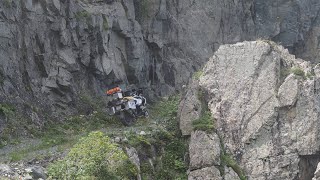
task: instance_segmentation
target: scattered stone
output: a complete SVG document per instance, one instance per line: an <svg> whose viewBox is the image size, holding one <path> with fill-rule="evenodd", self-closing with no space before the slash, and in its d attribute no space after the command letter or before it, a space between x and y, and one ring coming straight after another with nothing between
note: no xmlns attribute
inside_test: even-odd
<svg viewBox="0 0 320 180"><path fill-rule="evenodd" d="M33 166L32 168L31 166L31 171L30 175L35 179L39 179L40 178L45 179L47 178L43 167L39 166Z"/></svg>
<svg viewBox="0 0 320 180"><path fill-rule="evenodd" d="M114 142L119 143L121 142L121 138L119 137L115 137L114 140Z"/></svg>
<svg viewBox="0 0 320 180"><path fill-rule="evenodd" d="M23 176L23 180L33 180L33 177L31 175L27 174L24 178Z"/></svg>

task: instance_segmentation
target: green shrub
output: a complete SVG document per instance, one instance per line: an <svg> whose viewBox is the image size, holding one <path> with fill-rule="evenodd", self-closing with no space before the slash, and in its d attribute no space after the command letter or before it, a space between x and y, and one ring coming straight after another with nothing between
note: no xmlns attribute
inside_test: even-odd
<svg viewBox="0 0 320 180"><path fill-rule="evenodd" d="M161 161L157 164L160 166L156 173L155 178L156 179L160 180L175 179L187 179L187 175L186 173L187 169L187 165L185 161L184 160L185 155L187 151L187 143L184 139L176 138L171 141L171 142L164 146L164 153L158 161Z"/></svg>
<svg viewBox="0 0 320 180"><path fill-rule="evenodd" d="M297 76L305 77L305 72L303 71L304 70L298 67L294 67L292 68L291 68L290 72Z"/></svg>
<svg viewBox="0 0 320 180"><path fill-rule="evenodd" d="M205 111L207 112L204 112L200 118L192 122L193 128L195 130L200 130L204 131L209 132L213 131L214 129L213 119L212 119L210 111Z"/></svg>
<svg viewBox="0 0 320 180"><path fill-rule="evenodd" d="M102 132L92 132L86 137L81 138L79 142L73 147L65 158L56 162L48 166L48 173L51 178L62 179L128 179L133 178L137 173L135 166L131 163L125 153L115 144L110 141L109 137L105 136Z"/></svg>
<svg viewBox="0 0 320 180"><path fill-rule="evenodd" d="M167 99L168 100L163 100L156 104L154 108L152 110L152 114L157 117L154 118L159 118L166 119L166 120L171 118L175 118L177 114L179 102L180 100L180 96L178 95L174 96L172 96Z"/></svg>
<svg viewBox="0 0 320 180"><path fill-rule="evenodd" d="M14 115L15 109L14 107L8 104L6 104L2 103L1 105L0 103L0 113L4 114L7 118L8 117Z"/></svg>

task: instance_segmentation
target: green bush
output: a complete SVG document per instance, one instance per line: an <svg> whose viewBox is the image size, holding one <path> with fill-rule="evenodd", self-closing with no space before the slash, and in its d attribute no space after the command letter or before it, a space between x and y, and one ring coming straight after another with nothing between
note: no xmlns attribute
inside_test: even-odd
<svg viewBox="0 0 320 180"><path fill-rule="evenodd" d="M305 72L303 71L304 70L298 67L294 67L292 68L291 68L290 72L297 76L300 76L305 77Z"/></svg>
<svg viewBox="0 0 320 180"><path fill-rule="evenodd" d="M171 141L171 142L164 146L164 152L159 160L158 165L158 169L155 175L155 179L161 180L174 179L187 179L186 170L187 172L187 165L185 161L184 160L185 155L187 151L187 141L186 143L184 139L176 138Z"/></svg>
<svg viewBox="0 0 320 180"><path fill-rule="evenodd" d="M14 114L15 108L12 106L8 104L2 104L4 103L0 104L0 113L4 114L6 117L13 116Z"/></svg>
<svg viewBox="0 0 320 180"><path fill-rule="evenodd" d="M193 128L195 130L200 130L204 131L209 132L213 131L214 129L213 119L212 119L210 111L205 111L207 112L204 112L200 118L192 122Z"/></svg>
<svg viewBox="0 0 320 180"><path fill-rule="evenodd" d="M67 156L63 159L55 162L48 167L48 173L51 178L60 179L126 179L130 179L137 175L137 171L134 165L130 163L128 158L124 152L115 144L110 141L109 137L105 136L102 132L92 132L86 137L81 138L79 142L71 149Z"/></svg>
<svg viewBox="0 0 320 180"><path fill-rule="evenodd" d="M179 102L180 102L180 96L178 95L174 96L172 96L167 99L168 100L163 100L156 104L154 108L152 110L152 114L157 117L154 118L159 118L166 119L166 120L171 118L175 118L177 114Z"/></svg>

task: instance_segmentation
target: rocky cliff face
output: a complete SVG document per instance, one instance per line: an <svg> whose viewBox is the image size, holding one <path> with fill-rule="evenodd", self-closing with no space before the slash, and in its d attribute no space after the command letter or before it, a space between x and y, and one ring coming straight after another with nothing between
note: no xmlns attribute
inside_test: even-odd
<svg viewBox="0 0 320 180"><path fill-rule="evenodd" d="M278 1L242 0L188 1L150 0L47 0L43 1L35 0L2 0L0 4L0 87L0 101L14 106L33 122L41 122L49 117L57 117L76 112L79 101L79 97L85 95L101 97L108 86L114 84L119 84L125 87L132 84L142 87L146 87L150 96L167 94L180 89L182 85L187 83L190 76L196 70L217 50L220 44L236 42L249 39L268 38L281 42L285 46L290 47L291 51L314 62L318 61L319 12L319 4L318 0L292 1L286 0ZM0 124L4 124L5 118L1 116Z"/></svg>
<svg viewBox="0 0 320 180"><path fill-rule="evenodd" d="M205 66L203 75L200 79L200 89L206 93L209 108L214 120L216 132L219 136L209 134L200 136L198 131L191 133L190 154L190 173L189 178L193 179L194 164L198 164L196 171L202 171L209 166L216 168L225 166L218 160L207 156L211 154L218 158L218 152L231 155L233 159L243 170L248 179L311 179L314 175L317 165L320 160L319 149L320 138L319 125L320 100L319 95L320 71L319 66L312 67L309 62L296 58L281 46L269 41L253 41L221 46ZM219 141L221 147L215 146L202 152L203 148L213 145ZM229 166L241 176L241 171L229 162ZM192 158L196 154L198 158ZM221 172L222 177L226 176ZM212 152L207 154L208 150Z"/></svg>

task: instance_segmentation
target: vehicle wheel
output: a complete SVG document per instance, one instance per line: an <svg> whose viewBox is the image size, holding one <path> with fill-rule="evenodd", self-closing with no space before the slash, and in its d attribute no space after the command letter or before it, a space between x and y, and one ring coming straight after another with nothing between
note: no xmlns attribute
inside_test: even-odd
<svg viewBox="0 0 320 180"><path fill-rule="evenodd" d="M132 125L135 120L135 117L131 114L125 111L121 111L119 117L120 115L120 119L122 123L126 126L128 126Z"/></svg>
<svg viewBox="0 0 320 180"><path fill-rule="evenodd" d="M108 107L106 111L107 111L108 115L111 116L115 115L115 114L112 108L114 107Z"/></svg>

